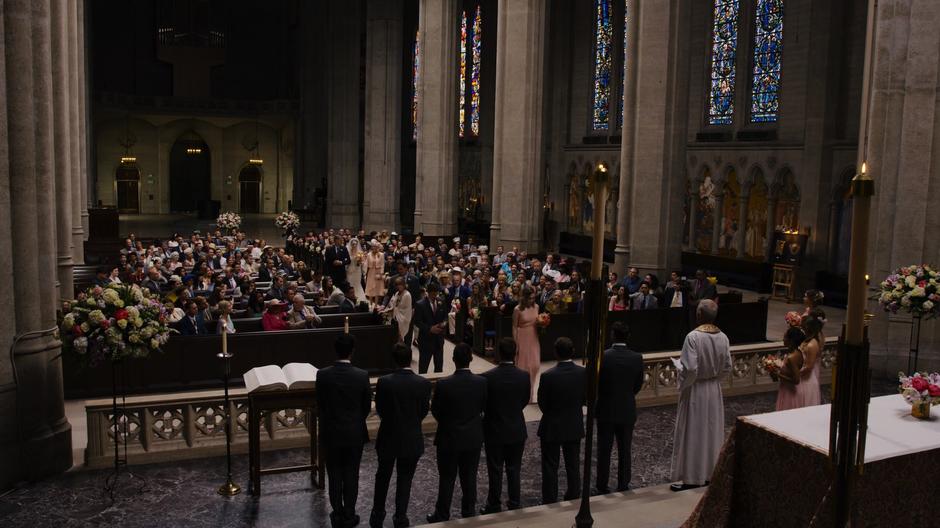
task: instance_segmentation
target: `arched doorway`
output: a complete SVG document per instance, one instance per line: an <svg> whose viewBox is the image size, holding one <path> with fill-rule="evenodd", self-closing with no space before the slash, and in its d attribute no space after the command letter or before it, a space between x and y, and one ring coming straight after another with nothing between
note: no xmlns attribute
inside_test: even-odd
<svg viewBox="0 0 940 528"><path fill-rule="evenodd" d="M243 167L239 174L239 210L243 213L260 213L262 175L261 169L257 164L249 163Z"/></svg>
<svg viewBox="0 0 940 528"><path fill-rule="evenodd" d="M140 172L135 164L122 164L117 169L115 174L116 186L117 205L119 213L139 213L139 194Z"/></svg>
<svg viewBox="0 0 940 528"><path fill-rule="evenodd" d="M192 131L188 131L175 142L170 153L170 210L174 212L189 212L198 210L200 205L209 201L211 197L211 156L208 146L202 138Z"/></svg>

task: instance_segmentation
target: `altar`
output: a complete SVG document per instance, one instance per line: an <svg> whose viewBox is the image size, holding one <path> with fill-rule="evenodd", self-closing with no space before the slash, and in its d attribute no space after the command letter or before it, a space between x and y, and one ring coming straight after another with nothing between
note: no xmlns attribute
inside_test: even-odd
<svg viewBox="0 0 940 528"><path fill-rule="evenodd" d="M811 526L824 527L833 526L833 499L830 488L831 472L828 455L830 405L819 406L743 417L739 418L722 451L708 490L684 526ZM940 419L936 415L930 420L918 420L910 415L911 408L898 394L870 399L864 471L858 476L852 506L852 517L856 526L893 526L911 521L933 519L934 497L938 485L934 479L940 472Z"/></svg>

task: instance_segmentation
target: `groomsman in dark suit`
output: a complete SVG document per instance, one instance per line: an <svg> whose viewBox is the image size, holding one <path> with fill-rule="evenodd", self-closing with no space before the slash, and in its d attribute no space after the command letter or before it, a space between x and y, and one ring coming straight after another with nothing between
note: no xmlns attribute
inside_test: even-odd
<svg viewBox="0 0 940 528"><path fill-rule="evenodd" d="M199 311L198 305L193 301L188 301L185 306L185 315L177 324L177 328L181 335L206 335L207 332L204 326L204 317Z"/></svg>
<svg viewBox="0 0 940 528"><path fill-rule="evenodd" d="M440 286L435 282L430 282L427 287L427 297L417 302L415 306L414 317L415 325L418 329L419 367L419 374L425 374L433 357L434 363L434 372L443 372L443 357L444 335L446 331L449 310L449 306L440 300L439 290Z"/></svg>
<svg viewBox="0 0 940 528"><path fill-rule="evenodd" d="M489 486L486 505L481 511L482 515L501 511L502 472L505 465L508 498L507 509L512 510L520 507L521 472L522 457L527 433L523 412L530 399L531 394L529 374L514 365L517 349L516 343L510 338L501 338L498 348L500 364L482 375L487 381L487 404L483 423L484 427L485 449Z"/></svg>
<svg viewBox="0 0 940 528"><path fill-rule="evenodd" d="M371 391L368 373L351 365L350 359L354 348L354 339L352 335L344 334L337 338L334 346L337 359L333 366L322 369L317 373L316 394L319 415L320 441L325 450L329 489L329 498L332 511L330 517L333 528L348 528L359 524L359 517L355 512L358 490L359 470L364 444L369 441L366 420L371 408Z"/></svg>
<svg viewBox="0 0 940 528"><path fill-rule="evenodd" d="M333 244L326 249L324 257L327 273L333 280L334 284L342 290L347 281L346 267L351 261L347 248L343 243L343 238L338 235L334 237Z"/></svg>
<svg viewBox="0 0 940 528"><path fill-rule="evenodd" d="M424 452L424 440L421 425L430 408L431 382L427 379L417 375L409 368L411 363L411 349L400 342L393 347L392 355L398 369L394 372L378 379L376 386L375 401L376 411L381 420L375 444L378 457L378 466L375 482L375 492L370 522L371 528L381 528L385 517L385 503L393 468L397 467L397 480L393 524L395 528L407 527L409 523L407 512L413 476L419 459Z"/></svg>
<svg viewBox="0 0 940 528"><path fill-rule="evenodd" d="M584 432L583 409L585 402L586 380L585 368L573 363L574 345L570 338L562 337L555 341L554 349L558 364L541 375L538 391L538 402L542 415L538 430L541 445L542 461L542 503L547 504L558 502L558 476L560 452L564 454L567 488L563 500L572 500L580 496L581 486L579 453Z"/></svg>
<svg viewBox="0 0 940 528"><path fill-rule="evenodd" d="M470 372L469 367L472 356L471 347L463 342L454 348L453 357L457 369L454 375L438 380L432 401L431 412L439 424L434 442L437 450L437 461L439 477L438 497L433 514L426 517L429 523L441 522L449 520L455 481L459 473L462 493L461 512L463 517L475 516L476 498L476 479L483 436L482 415L486 407L487 392L486 379Z"/></svg>
<svg viewBox="0 0 940 528"><path fill-rule="evenodd" d="M597 473L597 481L596 485L598 493L605 494L609 492L608 486L613 442L616 440L618 453L618 482L617 491L627 491L631 477L631 448L633 431L637 416L635 396L642 388L644 381L644 371L642 355L628 349L626 343L629 333L627 326L619 322L612 324L612 347L604 352L598 379L598 395L596 409L598 434Z"/></svg>

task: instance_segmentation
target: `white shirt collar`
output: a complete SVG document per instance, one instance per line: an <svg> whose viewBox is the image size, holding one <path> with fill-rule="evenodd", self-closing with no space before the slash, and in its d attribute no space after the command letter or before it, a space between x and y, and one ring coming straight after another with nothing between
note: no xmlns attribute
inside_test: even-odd
<svg viewBox="0 0 940 528"><path fill-rule="evenodd" d="M616 342L611 345L613 346L621 346L625 347L627 346L626 343L622 342Z"/></svg>
<svg viewBox="0 0 940 528"><path fill-rule="evenodd" d="M351 363L351 360L347 359L340 359L336 361L339 363L347 363L347 364Z"/></svg>

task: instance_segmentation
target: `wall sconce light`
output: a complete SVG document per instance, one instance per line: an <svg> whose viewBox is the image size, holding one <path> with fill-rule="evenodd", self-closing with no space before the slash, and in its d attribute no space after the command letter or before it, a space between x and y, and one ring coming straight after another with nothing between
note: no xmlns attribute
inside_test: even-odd
<svg viewBox="0 0 940 528"><path fill-rule="evenodd" d="M120 159L121 163L124 164L136 163L137 159L135 156L122 156Z"/></svg>
<svg viewBox="0 0 940 528"><path fill-rule="evenodd" d="M202 153L202 152L201 148L187 148L185 152L189 155L197 155Z"/></svg>
<svg viewBox="0 0 940 528"><path fill-rule="evenodd" d="M259 158L254 158L256 159L249 159L249 163L251 164L258 165L262 165L263 163L263 159Z"/></svg>

